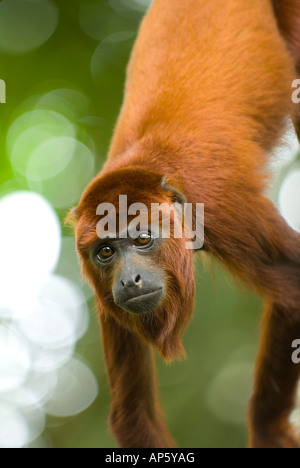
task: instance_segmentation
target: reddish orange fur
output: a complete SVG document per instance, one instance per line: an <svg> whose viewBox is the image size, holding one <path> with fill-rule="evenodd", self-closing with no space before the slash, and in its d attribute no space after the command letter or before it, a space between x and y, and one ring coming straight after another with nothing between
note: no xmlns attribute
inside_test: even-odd
<svg viewBox="0 0 300 468"><path fill-rule="evenodd" d="M96 226L99 218L95 216L97 206L103 201L111 203L118 208L120 194L128 194L128 206L137 202L144 203L150 208L151 203L170 202L164 190L160 188L161 176L137 167L134 171L125 169L102 175L91 184L83 198L84 202L80 204L77 210L77 243L79 252L84 260L83 266L84 274L89 278L97 296L101 293L99 300L99 315L113 317L117 323L132 332L138 334L141 339L150 343L157 349L166 360L171 359L184 353L181 342L181 335L192 313L195 287L193 273L193 252L185 249L185 239L170 239L158 253L156 258L149 260L148 268L154 268L159 261L168 277L166 299L160 308L153 317L145 316L137 317L129 314L118 307L114 303L111 289L112 279L105 276L89 261L89 249L97 240ZM186 282L186 272L192 273L190 281ZM140 188L142 179L147 180Z"/></svg>
<svg viewBox="0 0 300 468"><path fill-rule="evenodd" d="M189 203L205 203L205 248L266 298L268 305L264 321L262 340L256 371L256 379L249 417L250 447L299 447L299 442L288 423L288 417L295 401L295 393L300 370L291 360L291 342L300 336L300 238L284 221L272 203L264 197L267 174L265 166L269 152L281 138L286 117L290 115L298 126L299 109L291 101L291 85L300 63L300 0L183 0L155 0L142 24L129 66L124 103L105 167L87 189L77 209L77 244L84 272L95 289L112 396L111 427L121 447L172 447L174 443L169 435L161 417L156 390L153 360L149 345L153 345L167 360L182 353L181 337L192 311L194 292L193 254L184 248L184 240L172 239L164 244L158 256L149 267L160 261L169 277L166 299L154 317L133 317L114 305L111 292L112 278L102 277L89 258L89 247L96 239L96 206L102 202L117 202L119 194L127 194L130 202L171 202L170 195L159 186L164 175L170 177L184 194Z"/></svg>

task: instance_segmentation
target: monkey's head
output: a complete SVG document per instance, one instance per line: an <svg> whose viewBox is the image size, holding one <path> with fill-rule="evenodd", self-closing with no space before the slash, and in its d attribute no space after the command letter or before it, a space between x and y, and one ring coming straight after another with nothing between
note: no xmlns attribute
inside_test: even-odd
<svg viewBox="0 0 300 468"><path fill-rule="evenodd" d="M83 273L91 284L95 292L99 313L105 316L112 315L117 322L154 346L167 361L184 353L181 337L192 313L195 287L194 278L193 251L186 248L186 239L184 233L180 236L175 236L176 228L181 227L182 220L175 210L168 208L175 203L179 206L184 202L184 197L160 175L136 168L128 168L108 173L101 173L87 188L76 210L76 232L77 248L82 265ZM152 209L162 203L162 214L154 217ZM164 220L170 218L169 235L164 236Z"/></svg>

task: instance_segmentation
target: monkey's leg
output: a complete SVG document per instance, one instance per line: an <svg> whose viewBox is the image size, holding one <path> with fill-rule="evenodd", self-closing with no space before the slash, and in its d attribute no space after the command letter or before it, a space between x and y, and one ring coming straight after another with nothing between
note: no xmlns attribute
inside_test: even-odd
<svg viewBox="0 0 300 468"><path fill-rule="evenodd" d="M112 402L110 416L110 426L121 448L170 448L176 446L167 429L163 420L158 400L155 367L153 353L149 346L143 343L135 336L118 325L112 317L101 318L102 334L104 352L110 384Z"/></svg>
<svg viewBox="0 0 300 468"><path fill-rule="evenodd" d="M207 229L207 243L211 251L247 282L253 285L270 303L264 318L262 339L256 371L254 391L249 418L251 447L298 447L300 444L289 423L289 417L296 401L297 384L300 377L300 365L292 363L292 342L296 339L300 339L300 236L288 226L270 201L247 190L245 185L244 191L228 195L227 206L217 216L207 209L206 225ZM240 203L236 202L240 197Z"/></svg>
<svg viewBox="0 0 300 468"><path fill-rule="evenodd" d="M296 436L289 422L289 417L295 405L297 384L299 379L300 371L299 365L292 362L292 342L300 337L300 311L291 311L280 306L273 304L267 308L264 317L261 344L256 369L254 393L251 404L249 417L250 447L255 448L300 448L300 440Z"/></svg>

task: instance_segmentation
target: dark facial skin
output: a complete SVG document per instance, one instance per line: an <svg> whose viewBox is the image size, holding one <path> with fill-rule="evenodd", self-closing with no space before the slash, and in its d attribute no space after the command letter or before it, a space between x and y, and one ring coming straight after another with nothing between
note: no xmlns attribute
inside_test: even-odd
<svg viewBox="0 0 300 468"><path fill-rule="evenodd" d="M112 292L115 304L130 313L138 315L146 313L153 312L159 305L163 299L165 292L165 279L163 271L158 265L157 256L158 251L161 240L153 237L149 232L145 231L140 233L139 237L133 239L129 237L125 239L109 239L101 240L97 246L92 249L91 256L92 260L99 269L113 279L112 284Z"/></svg>

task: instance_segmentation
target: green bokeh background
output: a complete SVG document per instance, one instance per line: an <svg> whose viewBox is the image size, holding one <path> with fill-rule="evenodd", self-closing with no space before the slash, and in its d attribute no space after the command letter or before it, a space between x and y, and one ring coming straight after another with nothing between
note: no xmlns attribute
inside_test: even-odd
<svg viewBox="0 0 300 468"><path fill-rule="evenodd" d="M180 447L246 447L246 417L247 405L252 385L252 372L257 346L262 305L259 299L235 283L222 267L199 255L197 259L197 297L194 316L184 338L188 357L185 361L167 366L157 358L161 397L168 424ZM19 176L17 181L6 150L6 137L9 127L22 110L29 111L34 96L42 96L52 90L66 88L78 91L90 100L89 106L75 116L79 140L91 142L96 164L95 174L101 169L106 156L115 123L122 101L126 63L143 13L133 8L140 5L134 1L82 0L63 1L55 0L59 13L58 28L45 44L35 50L22 54L11 54L0 50L0 78L6 81L7 89L7 103L0 106L0 192L5 193L12 189L28 189L26 179ZM93 299L89 301L91 320L88 332L78 345L77 350L87 361L97 377L99 385L99 396L89 409L76 417L67 419L48 418L46 431L44 437L48 444L56 448L64 447L115 447L115 441L108 432L107 423L110 399ZM91 65L96 48L99 46L96 70L92 77ZM67 210L62 209L57 211L62 222ZM70 235L69 231L63 226L63 235ZM84 23L84 31L82 27L82 17L87 18ZM85 11L93 12L86 17Z"/></svg>

